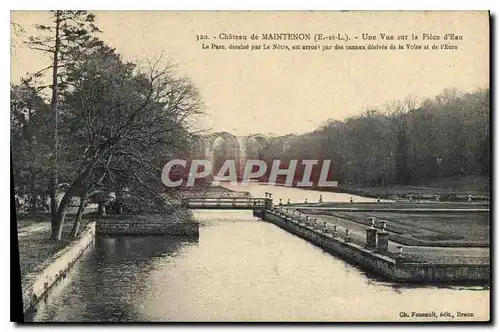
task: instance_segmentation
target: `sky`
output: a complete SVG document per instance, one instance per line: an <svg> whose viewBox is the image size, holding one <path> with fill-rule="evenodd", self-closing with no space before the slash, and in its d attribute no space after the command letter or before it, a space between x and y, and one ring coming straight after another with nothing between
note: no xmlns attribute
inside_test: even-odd
<svg viewBox="0 0 500 332"><path fill-rule="evenodd" d="M489 20L487 12L234 12L96 11L96 23L103 32L99 36L114 47L128 60L154 59L162 54L176 63L179 74L188 75L200 91L206 107L206 116L200 120L200 125L215 132L226 131L236 135L245 135L258 133L274 135L298 134L314 130L330 119L341 120L394 100L402 100L409 96L422 98L434 96L446 88L455 88L467 92L489 86ZM248 35L277 32L337 34L346 33L350 36L360 36L365 32L379 37L380 33L394 34L453 33L463 36L463 40L454 42L460 49L453 51L299 51L295 52L273 51L202 50L201 41L196 41L196 35L217 36L221 33ZM48 22L47 12L12 11L11 19L22 26L26 32L12 36L11 81L17 83L22 76L46 66L50 59L22 45L22 40L37 33L32 24ZM222 42L238 44L250 42L234 40ZM379 39L373 43L388 44ZM282 42L291 45L297 42ZM315 42L302 42L311 45Z"/></svg>

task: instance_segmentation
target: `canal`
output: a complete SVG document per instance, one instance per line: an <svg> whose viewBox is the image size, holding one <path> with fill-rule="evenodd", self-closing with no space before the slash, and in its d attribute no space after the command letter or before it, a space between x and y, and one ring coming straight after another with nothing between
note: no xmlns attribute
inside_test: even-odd
<svg viewBox="0 0 500 332"><path fill-rule="evenodd" d="M40 303L33 321L122 321L295 321L398 320L400 312L474 312L476 317L486 317L489 300L489 290L478 287L443 287L402 285L381 280L341 260L269 223L254 218L251 211L231 211L202 210L194 212L200 223L200 235L198 241L160 236L97 238L64 280L53 289L45 303ZM308 196L309 201L318 197L318 193L297 189L251 185L245 189L258 197L266 191L274 191L274 198L280 196L297 201ZM328 199L349 200L352 195L326 194ZM355 196L354 200L368 200Z"/></svg>

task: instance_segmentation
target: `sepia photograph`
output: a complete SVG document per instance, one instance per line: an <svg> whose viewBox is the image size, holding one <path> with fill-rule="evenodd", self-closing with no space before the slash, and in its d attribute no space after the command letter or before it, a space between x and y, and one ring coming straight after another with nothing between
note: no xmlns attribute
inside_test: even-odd
<svg viewBox="0 0 500 332"><path fill-rule="evenodd" d="M492 160L490 69L490 12L486 10L448 11L312 11L11 10L10 19L11 289L11 319L19 323L172 323L246 323L491 322Z"/></svg>

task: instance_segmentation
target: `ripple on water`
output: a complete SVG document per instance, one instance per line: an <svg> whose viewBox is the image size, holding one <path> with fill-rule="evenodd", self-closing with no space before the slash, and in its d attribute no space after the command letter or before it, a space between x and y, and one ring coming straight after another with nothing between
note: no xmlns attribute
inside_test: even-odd
<svg viewBox="0 0 500 332"><path fill-rule="evenodd" d="M477 317L488 312L489 292L478 287L419 287L396 284L378 279L271 224L258 221L249 211L197 211L195 216L203 221L198 241L190 241L169 237L158 236L99 238L70 272L65 280L52 291L47 303L40 305L33 320L42 321L327 321L398 319L399 311L453 311L475 312Z"/></svg>

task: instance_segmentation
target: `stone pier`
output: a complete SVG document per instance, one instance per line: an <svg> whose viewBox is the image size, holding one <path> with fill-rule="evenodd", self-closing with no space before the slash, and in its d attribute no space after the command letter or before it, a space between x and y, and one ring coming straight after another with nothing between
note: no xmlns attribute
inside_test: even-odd
<svg viewBox="0 0 500 332"><path fill-rule="evenodd" d="M378 231L376 234L377 238L377 252L381 254L387 254L388 252L388 246L389 234L387 231L383 230L382 231Z"/></svg>

